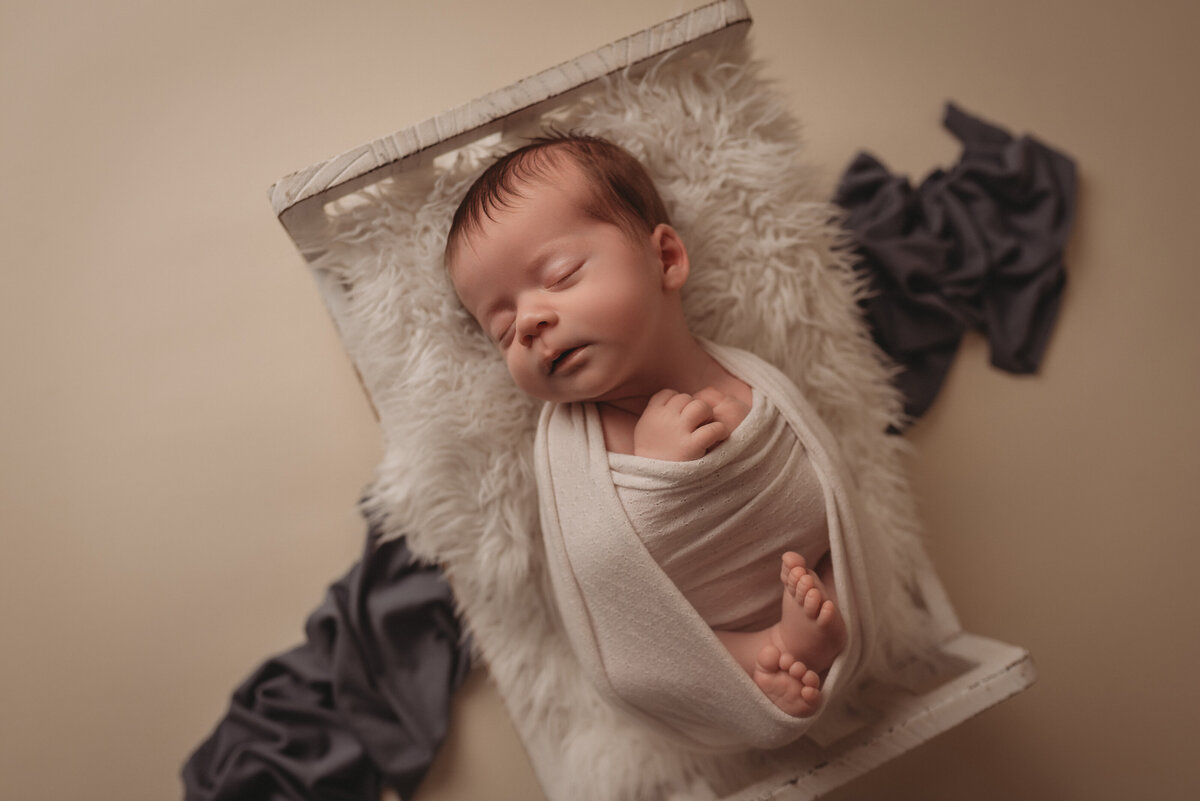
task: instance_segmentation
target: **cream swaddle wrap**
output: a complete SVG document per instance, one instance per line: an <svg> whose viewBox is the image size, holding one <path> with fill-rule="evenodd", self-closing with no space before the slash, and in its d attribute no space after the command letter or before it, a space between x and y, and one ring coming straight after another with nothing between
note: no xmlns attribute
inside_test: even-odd
<svg viewBox="0 0 1200 801"><path fill-rule="evenodd" d="M754 389L750 412L721 445L695 461L669 461L617 453L608 454L613 484L632 527L658 565L712 629L730 631L755 631L768 627L781 617L780 554L796 550L814 567L828 550L827 520L821 484L805 450L782 415L762 393Z"/></svg>
<svg viewBox="0 0 1200 801"><path fill-rule="evenodd" d="M874 617L851 486L828 432L796 388L781 372L750 353L705 342L705 346L722 366L768 400L793 429L820 483L838 603L849 630L849 643L830 669L823 684L824 702L815 716L797 719L781 711L760 690L719 641L710 626L654 558L631 523L614 483L597 407L592 404L546 404L539 421L535 451L541 517L551 581L569 641L588 677L608 698L691 748L712 751L779 747L806 733L817 734L838 696L853 683L869 647ZM768 583L778 603L783 587L776 579ZM740 469L736 458L725 469ZM670 531L647 536L670 538Z"/></svg>

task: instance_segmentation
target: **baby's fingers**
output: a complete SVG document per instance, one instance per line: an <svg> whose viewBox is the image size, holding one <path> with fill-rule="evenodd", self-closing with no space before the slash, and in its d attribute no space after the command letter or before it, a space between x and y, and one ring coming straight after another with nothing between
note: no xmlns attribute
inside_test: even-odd
<svg viewBox="0 0 1200 801"><path fill-rule="evenodd" d="M698 427L693 433L691 439L692 443L706 452L729 437L729 430L725 423L713 421Z"/></svg>
<svg viewBox="0 0 1200 801"><path fill-rule="evenodd" d="M694 397L703 401L715 409L720 404L729 396L714 387L709 386L695 393Z"/></svg>
<svg viewBox="0 0 1200 801"><path fill-rule="evenodd" d="M648 402L647 408L658 407L665 407L670 408L672 400L680 398L680 393L672 389L667 388L659 391L652 396ZM690 399L690 396L683 396L684 399ZM677 399L675 403L680 403ZM686 400L682 401L686 404Z"/></svg>
<svg viewBox="0 0 1200 801"><path fill-rule="evenodd" d="M708 387L696 393L695 397L704 401L711 407L713 419L721 421L734 428L749 414L750 407L735 396L726 394L712 387Z"/></svg>
<svg viewBox="0 0 1200 801"><path fill-rule="evenodd" d="M711 406L702 400L696 398L692 398L682 406L679 411L680 420L686 428L693 431L705 424L713 421L713 410Z"/></svg>
<svg viewBox="0 0 1200 801"><path fill-rule="evenodd" d="M678 415L694 400L693 396L687 393L678 392L670 389L664 389L655 394L652 398L652 402L658 398L663 398L662 405L667 409Z"/></svg>

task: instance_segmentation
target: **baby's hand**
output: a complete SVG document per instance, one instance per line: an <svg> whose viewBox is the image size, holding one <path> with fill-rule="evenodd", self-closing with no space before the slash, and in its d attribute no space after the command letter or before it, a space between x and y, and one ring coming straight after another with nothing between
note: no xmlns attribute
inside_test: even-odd
<svg viewBox="0 0 1200 801"><path fill-rule="evenodd" d="M710 405L713 410L713 417L716 421L725 424L727 432L726 437L747 417L750 411L750 407L735 396L726 394L713 387L708 387L696 393L694 397Z"/></svg>
<svg viewBox="0 0 1200 801"><path fill-rule="evenodd" d="M636 424L633 434L635 455L670 461L688 461L700 458L710 449L728 437L731 429L728 424L718 419L714 413L714 403L725 396L715 390L707 389L695 396L664 388L653 396Z"/></svg>

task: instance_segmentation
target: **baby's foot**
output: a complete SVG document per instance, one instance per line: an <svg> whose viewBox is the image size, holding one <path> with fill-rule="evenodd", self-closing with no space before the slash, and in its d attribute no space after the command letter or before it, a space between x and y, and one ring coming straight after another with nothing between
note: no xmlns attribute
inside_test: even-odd
<svg viewBox="0 0 1200 801"><path fill-rule="evenodd" d="M844 647L847 637L845 623L834 602L828 598L819 578L809 570L802 556L792 551L782 556L781 579L786 589L783 594L781 620L777 627L779 649L804 663L819 673L826 671Z"/></svg>
<svg viewBox="0 0 1200 801"><path fill-rule="evenodd" d="M818 709L821 700L820 681L818 674L773 645L765 645L759 652L755 669L752 677L756 684L769 699L784 712L795 717L808 717Z"/></svg>

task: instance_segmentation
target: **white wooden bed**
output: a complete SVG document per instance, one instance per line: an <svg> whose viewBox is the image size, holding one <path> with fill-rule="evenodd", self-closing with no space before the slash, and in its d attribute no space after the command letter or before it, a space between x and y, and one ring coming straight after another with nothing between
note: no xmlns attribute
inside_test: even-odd
<svg viewBox="0 0 1200 801"><path fill-rule="evenodd" d="M354 193L403 173L436 169L438 163L467 145L523 129L593 89L603 77L625 70L641 70L665 53L718 46L721 41L742 37L750 26L750 14L742 0L720 0L520 81L419 124L361 146L283 178L269 190L274 211L310 263L323 257L319 234L328 210ZM962 631L938 579L929 568L918 577L922 596L944 636L939 668L916 679L908 690L879 688L870 703L871 714L859 726L824 749L806 741L793 750L794 759L724 797L730 799L814 799L1027 688L1035 680L1035 670L1027 651ZM330 272L317 270L315 274L323 297L340 331L347 321L347 286ZM550 797L563 796L562 784L548 778L554 756L549 745L527 741L530 755ZM368 372L352 347L348 347L361 372ZM371 396L372 376L363 376Z"/></svg>

